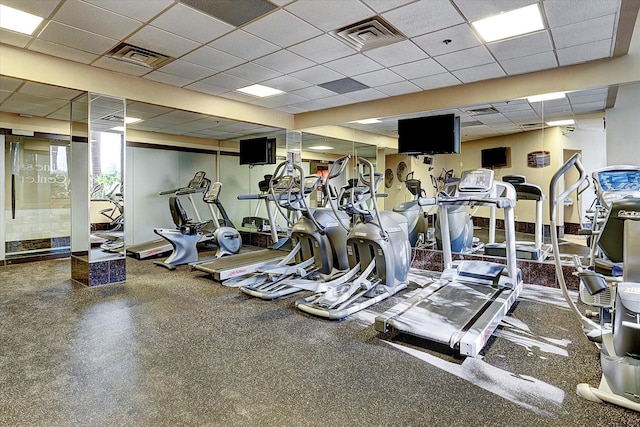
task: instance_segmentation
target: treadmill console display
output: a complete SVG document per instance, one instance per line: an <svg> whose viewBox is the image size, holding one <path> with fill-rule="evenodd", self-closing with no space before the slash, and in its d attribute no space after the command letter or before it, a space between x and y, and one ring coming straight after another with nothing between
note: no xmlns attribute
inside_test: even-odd
<svg viewBox="0 0 640 427"><path fill-rule="evenodd" d="M597 179L601 189L604 191L640 191L640 170L636 170L602 171L597 174Z"/></svg>
<svg viewBox="0 0 640 427"><path fill-rule="evenodd" d="M487 192L491 190L493 186L494 172L488 169L475 169L477 170L463 171L458 185L459 192Z"/></svg>
<svg viewBox="0 0 640 427"><path fill-rule="evenodd" d="M315 190L320 184L322 179L322 175L311 175L305 177L303 183L303 190L305 195L309 194Z"/></svg>

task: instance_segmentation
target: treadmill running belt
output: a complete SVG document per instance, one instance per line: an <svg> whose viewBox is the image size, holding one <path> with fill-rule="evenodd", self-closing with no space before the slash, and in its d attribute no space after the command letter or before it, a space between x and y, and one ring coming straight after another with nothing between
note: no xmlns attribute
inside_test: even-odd
<svg viewBox="0 0 640 427"><path fill-rule="evenodd" d="M393 328L409 334L429 339L436 342L449 345L452 336L468 328L468 324L475 318L485 305L494 299L494 295L501 291L490 286L469 284L453 281L434 293L425 297L420 297L418 293L411 299L421 298L419 302L413 304L410 310L404 312L390 320Z"/></svg>

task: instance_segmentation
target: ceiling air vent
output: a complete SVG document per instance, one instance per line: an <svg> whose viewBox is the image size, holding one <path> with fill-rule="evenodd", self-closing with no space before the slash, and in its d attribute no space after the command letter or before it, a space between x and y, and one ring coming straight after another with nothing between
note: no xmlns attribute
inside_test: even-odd
<svg viewBox="0 0 640 427"><path fill-rule="evenodd" d="M108 55L114 58L150 68L153 69L157 68L172 59L172 58L149 50L124 43L122 43L115 47Z"/></svg>
<svg viewBox="0 0 640 427"><path fill-rule="evenodd" d="M492 114L498 113L497 109L493 107L487 107L483 108L479 108L470 110L465 110L465 113L469 115L470 116L478 116Z"/></svg>
<svg viewBox="0 0 640 427"><path fill-rule="evenodd" d="M350 46L361 52L385 46L405 39L405 37L395 28L378 16L375 16L329 33L335 37Z"/></svg>

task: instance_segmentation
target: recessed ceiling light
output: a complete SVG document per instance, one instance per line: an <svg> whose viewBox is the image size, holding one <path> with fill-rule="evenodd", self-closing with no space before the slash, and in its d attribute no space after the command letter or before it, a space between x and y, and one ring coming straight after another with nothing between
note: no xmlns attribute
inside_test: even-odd
<svg viewBox="0 0 640 427"><path fill-rule="evenodd" d="M569 119L565 120L561 120L553 121L546 122L548 126L560 126L573 125L575 124L575 120L573 119Z"/></svg>
<svg viewBox="0 0 640 427"><path fill-rule="evenodd" d="M544 28L544 25L538 4L533 4L522 8L516 9L473 22L472 25L483 39L487 43L541 30Z"/></svg>
<svg viewBox="0 0 640 427"><path fill-rule="evenodd" d="M125 117L124 122L125 120L125 124L130 124L142 121L142 119L133 117Z"/></svg>
<svg viewBox="0 0 640 427"><path fill-rule="evenodd" d="M526 97L527 101L532 102L538 102L551 100L560 99L564 98L566 96L566 92L552 92L554 93L549 93L530 96Z"/></svg>
<svg viewBox="0 0 640 427"><path fill-rule="evenodd" d="M119 132L123 132L125 131L125 127L123 126L118 126L110 128L110 130L116 131Z"/></svg>
<svg viewBox="0 0 640 427"><path fill-rule="evenodd" d="M0 5L0 28L9 30L29 35L31 35L40 24L44 18L3 5Z"/></svg>
<svg viewBox="0 0 640 427"><path fill-rule="evenodd" d="M334 149L334 147L321 145L317 145L319 146L312 146L308 147L308 149L315 150L330 150Z"/></svg>
<svg viewBox="0 0 640 427"><path fill-rule="evenodd" d="M381 123L382 121L376 118L369 118L371 119L366 119L353 121L350 123L367 124Z"/></svg>
<svg viewBox="0 0 640 427"><path fill-rule="evenodd" d="M249 86L243 88L237 89L237 91L259 97L266 97L275 95L283 93L283 91L265 86L257 84Z"/></svg>

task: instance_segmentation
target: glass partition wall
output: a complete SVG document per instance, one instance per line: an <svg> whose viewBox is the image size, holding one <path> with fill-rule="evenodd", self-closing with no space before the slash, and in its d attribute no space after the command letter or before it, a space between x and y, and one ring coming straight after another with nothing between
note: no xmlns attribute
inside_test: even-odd
<svg viewBox="0 0 640 427"><path fill-rule="evenodd" d="M71 157L72 182L71 191L71 229L72 279L87 286L92 286L123 282L126 278L125 237L124 208L123 201L126 128L125 122L126 112L125 99L90 93L78 98L72 102L71 124L72 128Z"/></svg>

